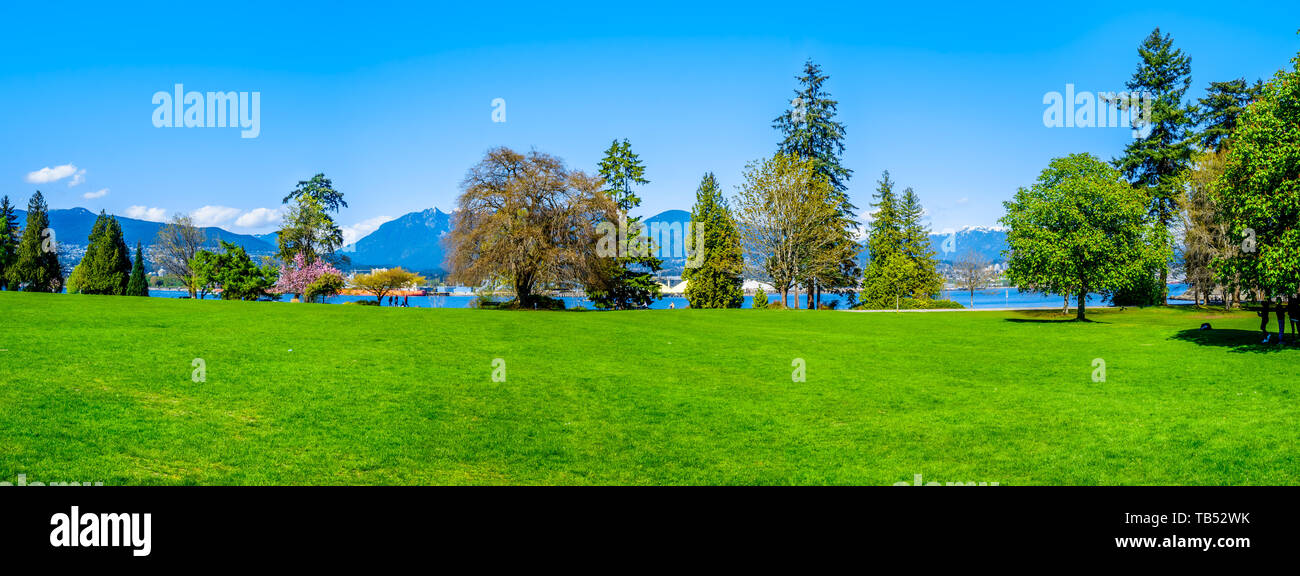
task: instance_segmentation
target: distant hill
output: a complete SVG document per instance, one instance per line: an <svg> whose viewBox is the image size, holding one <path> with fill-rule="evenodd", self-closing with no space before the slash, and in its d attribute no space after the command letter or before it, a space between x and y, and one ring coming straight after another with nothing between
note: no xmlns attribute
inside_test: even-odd
<svg viewBox="0 0 1300 576"><path fill-rule="evenodd" d="M444 271L445 252L441 240L452 228L451 214L433 208L418 212L412 212L385 223L355 243L347 253L354 267L402 267L410 270L425 271Z"/></svg>
<svg viewBox="0 0 1300 576"><path fill-rule="evenodd" d="M965 227L952 233L933 233L929 235L931 247L940 262L950 264L964 256L968 251L972 251L995 264L1005 262L1005 256L1001 253L1007 249L1006 229L991 227ZM869 258L865 240L862 240L863 248L859 256L860 265L864 266ZM952 237L952 242L947 242Z"/></svg>
<svg viewBox="0 0 1300 576"><path fill-rule="evenodd" d="M72 255L78 262L88 243L88 237L98 214L84 208L50 209L50 228L54 231L56 240L62 248L60 253ZM164 225L163 223L135 219L122 216L114 216L122 227L124 239L129 247L133 250L136 242L141 242L146 249L153 244L158 232ZM219 245L218 240L224 240L242 246L251 254L271 254L275 252L275 246L250 235L238 234L214 227L201 228L206 234L209 246L214 248ZM25 226L27 213L23 210L15 210L20 228ZM77 262L61 262L66 267L74 266Z"/></svg>

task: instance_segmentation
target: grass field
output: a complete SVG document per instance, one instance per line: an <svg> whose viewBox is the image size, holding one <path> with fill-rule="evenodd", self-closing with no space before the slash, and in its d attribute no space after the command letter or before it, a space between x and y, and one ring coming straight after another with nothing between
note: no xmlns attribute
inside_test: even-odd
<svg viewBox="0 0 1300 576"><path fill-rule="evenodd" d="M1300 484L1300 349L1259 345L1255 316L1179 309L1096 310L1091 323L1062 322L1054 312L874 313L771 311L516 312L199 301L0 292L0 481L94 481L117 484L428 484L461 483L592 484L892 484L922 475L925 481L980 481L1019 484ZM806 382L792 382L793 359L806 362ZM506 361L506 382L492 382L495 358ZM195 357L206 363L206 382L192 382ZM1093 382L1095 358L1105 361L1106 382ZM1212 332L1195 331L1202 322L1213 322Z"/></svg>

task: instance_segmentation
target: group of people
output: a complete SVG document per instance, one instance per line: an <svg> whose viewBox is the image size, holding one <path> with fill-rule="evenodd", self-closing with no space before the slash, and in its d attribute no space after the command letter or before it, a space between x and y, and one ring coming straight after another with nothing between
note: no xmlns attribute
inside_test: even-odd
<svg viewBox="0 0 1300 576"><path fill-rule="evenodd" d="M409 296L388 296L388 305L396 307L409 307Z"/></svg>
<svg viewBox="0 0 1300 576"><path fill-rule="evenodd" d="M1267 344L1271 341L1272 335L1268 327L1270 311L1276 316L1278 327L1278 332L1277 336L1279 345L1284 344L1284 337L1286 333L1286 321L1289 316L1293 343L1297 341L1297 332L1300 328L1300 295L1293 295L1286 298L1279 297L1274 300L1263 299L1261 310L1257 313L1261 319L1261 331L1264 336L1263 343Z"/></svg>

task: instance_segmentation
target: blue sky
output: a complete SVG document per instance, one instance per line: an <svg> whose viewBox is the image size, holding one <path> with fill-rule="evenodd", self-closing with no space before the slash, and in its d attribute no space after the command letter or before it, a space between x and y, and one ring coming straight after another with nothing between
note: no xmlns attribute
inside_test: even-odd
<svg viewBox="0 0 1300 576"><path fill-rule="evenodd" d="M387 218L435 206L450 210L465 172L490 147L538 148L591 172L612 138L628 138L648 167L642 212L690 208L701 174L712 170L729 192L739 183L744 163L772 153L778 138L770 121L787 107L805 58L823 65L848 132L843 162L855 172L849 194L865 212L882 169L918 192L936 230L995 223L1016 187L1030 184L1051 158L1079 151L1113 158L1132 137L1120 128L1045 128L1043 95L1072 83L1081 91L1120 91L1137 64L1136 46L1157 25L1191 56L1195 98L1210 80L1269 78L1300 50L1300 6L1292 1L1232 12L1233 4L1180 2L1173 8L1141 8L1129 3L1034 3L991 10L963 3L905 3L890 6L830 5L819 19L801 3L567 3L562 7L526 3L312 4L297 8L271 3L187 3L131 8L56 3L9 3L0 9L0 191L22 207L38 187L56 209L76 206L151 219L198 210L204 222L241 232L270 232L282 197L300 180L326 172L351 204L338 218L354 239ZM154 128L152 95L179 83L191 91L260 91L260 136L243 140L235 128ZM506 100L506 123L492 123L492 99Z"/></svg>

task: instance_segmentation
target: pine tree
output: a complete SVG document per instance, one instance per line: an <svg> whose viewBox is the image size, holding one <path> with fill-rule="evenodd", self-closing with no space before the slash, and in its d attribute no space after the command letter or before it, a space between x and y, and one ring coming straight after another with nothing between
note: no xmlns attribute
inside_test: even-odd
<svg viewBox="0 0 1300 576"><path fill-rule="evenodd" d="M894 307L897 301L894 289L899 285L896 276L900 266L892 260L901 255L904 234L900 203L888 171L884 171L873 196L874 213L867 239L868 261L864 273L864 278L861 298L864 305L874 308Z"/></svg>
<svg viewBox="0 0 1300 576"><path fill-rule="evenodd" d="M653 275L662 266L662 262L652 254L649 239L641 237L640 217L631 217L630 212L641 204L632 187L649 183L644 177L645 169L637 154L633 153L627 139L621 142L614 140L599 165L599 173L606 186L605 191L614 202L621 216L626 218L627 244L620 248L620 255L612 258L606 276L607 286L599 288L590 285L586 293L595 305L602 308L625 309L647 307L659 296L660 287Z"/></svg>
<svg viewBox="0 0 1300 576"><path fill-rule="evenodd" d="M713 174L708 172L703 178L697 190L697 199L692 211L691 220L694 234L703 234L703 255L688 254L688 261L702 259L699 267L686 269L683 275L688 282L686 293L691 308L739 308L743 302L742 278L740 274L743 267L743 254L738 229ZM697 245L688 237L687 246L693 248Z"/></svg>
<svg viewBox="0 0 1300 576"><path fill-rule="evenodd" d="M18 288L32 292L61 292L63 288L63 278L58 259L57 246L49 228L48 208L41 193L37 191L29 201L26 222L13 264L7 271L9 288Z"/></svg>
<svg viewBox="0 0 1300 576"><path fill-rule="evenodd" d="M1179 200L1183 191L1180 177L1190 165L1196 136L1193 132L1195 109L1183 101L1191 83L1190 70L1191 59L1179 49L1174 49L1171 37L1156 28L1139 46L1140 64L1126 87L1131 91L1151 93L1150 125L1143 128L1150 132L1127 146L1123 157L1112 162L1132 185L1143 189L1151 198L1147 215L1158 225L1160 241L1168 243L1172 237L1169 231L1179 217ZM1148 272L1128 290L1117 293L1116 303L1147 304L1163 303L1167 296L1168 263Z"/></svg>
<svg viewBox="0 0 1300 576"><path fill-rule="evenodd" d="M1239 118L1249 104L1257 98L1262 88L1262 82L1258 81L1252 86L1247 84L1244 78L1223 82L1211 82L1205 97L1199 99L1199 109L1196 115L1197 123L1203 126L1200 139L1203 148L1219 152L1226 148L1230 135L1236 127Z"/></svg>
<svg viewBox="0 0 1300 576"><path fill-rule="evenodd" d="M70 290L82 294L121 295L125 293L132 269L128 249L125 243L120 225L114 217L101 212L95 223L89 236L89 244L82 260L74 269L69 279Z"/></svg>
<svg viewBox="0 0 1300 576"><path fill-rule="evenodd" d="M147 297L149 294L144 265L144 259L142 253L141 243L138 240L129 280L125 290L125 295L132 296L143 296Z"/></svg>
<svg viewBox="0 0 1300 576"><path fill-rule="evenodd" d="M13 207L10 203L8 196L4 196L0 201L0 289L6 289L8 285L7 271L14 263L17 251L18 233L17 219Z"/></svg>
<svg viewBox="0 0 1300 576"><path fill-rule="evenodd" d="M900 200L899 215L901 222L902 243L899 250L915 265L915 276L908 290L910 298L936 298L944 283L937 271L937 260L929 239L929 230L923 223L924 209L912 188L908 187Z"/></svg>
<svg viewBox="0 0 1300 576"><path fill-rule="evenodd" d="M835 235L836 251L846 255L841 264L839 273L829 278L819 279L818 286L808 286L809 307L813 308L823 286L833 288L852 285L860 272L857 263L855 238L859 230L855 207L847 195L847 183L853 172L841 164L840 157L844 150L845 127L835 119L838 104L823 87L828 78L816 64L809 60L805 63L803 74L797 78L799 86L791 103L791 109L774 119L773 126L784 136L778 147L778 152L814 162L814 172L823 177L831 184L832 192L830 201L840 215L834 230L827 231Z"/></svg>

